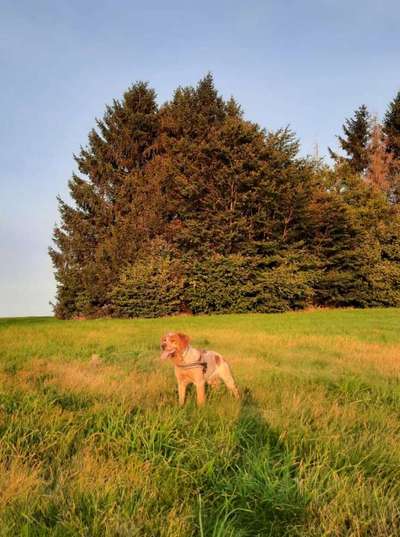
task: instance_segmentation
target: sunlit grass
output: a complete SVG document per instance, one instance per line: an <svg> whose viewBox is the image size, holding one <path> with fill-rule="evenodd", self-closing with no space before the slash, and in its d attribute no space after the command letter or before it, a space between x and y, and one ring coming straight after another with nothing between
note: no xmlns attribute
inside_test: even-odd
<svg viewBox="0 0 400 537"><path fill-rule="evenodd" d="M399 536L400 532L400 315L399 309L357 311L321 311L275 315L239 315L186 317L152 320L59 321L52 319L0 319L0 536L54 536L251 536ZM194 345L216 349L228 358L244 397L237 403L223 389L210 395L206 408L197 410L192 391L187 406L179 410L172 367L158 362L159 337L165 330L179 330L192 335ZM101 361L89 360L95 352Z"/></svg>

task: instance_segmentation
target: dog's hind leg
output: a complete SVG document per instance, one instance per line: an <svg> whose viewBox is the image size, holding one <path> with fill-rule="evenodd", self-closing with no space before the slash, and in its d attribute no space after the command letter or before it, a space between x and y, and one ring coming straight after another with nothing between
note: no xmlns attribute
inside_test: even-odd
<svg viewBox="0 0 400 537"><path fill-rule="evenodd" d="M207 381L207 382L211 387L214 391L215 390L220 386L221 382L221 378L215 374L212 375Z"/></svg>
<svg viewBox="0 0 400 537"><path fill-rule="evenodd" d="M223 363L222 363L218 369L218 373L221 378L224 382L226 386L231 392L234 396L234 397L238 399L240 398L240 394L234 380L228 364L225 362Z"/></svg>

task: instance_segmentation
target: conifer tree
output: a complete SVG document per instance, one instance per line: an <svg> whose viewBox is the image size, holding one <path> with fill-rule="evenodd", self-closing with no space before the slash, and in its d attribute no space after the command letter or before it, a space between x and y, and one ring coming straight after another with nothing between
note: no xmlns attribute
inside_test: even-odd
<svg viewBox="0 0 400 537"><path fill-rule="evenodd" d="M197 88L179 88L171 101L161 110L162 152L165 156L160 162L165 185L166 239L174 241L181 251L204 255L210 252L225 254L261 251L264 243L292 240L304 205L308 203L312 187L313 165L305 159L298 158L299 144L292 132L286 129L267 134L257 125L243 119L240 109L232 99L226 103L220 98L209 75L198 84Z"/></svg>
<svg viewBox="0 0 400 537"><path fill-rule="evenodd" d="M61 317L67 317L79 313L107 312L107 297L120 267L133 259L137 250L147 234L151 233L153 206L157 201L146 178L145 167L151 155L151 149L158 131L158 113L154 91L141 82L134 85L125 93L121 102L116 100L108 107L102 120L97 121L97 129L90 131L88 145L75 157L80 175L74 173L69 183L69 190L74 203L72 207L59 198L61 225L56 227L54 233L55 248L49 248L56 271L58 287L56 314Z"/></svg>
<svg viewBox="0 0 400 537"><path fill-rule="evenodd" d="M395 159L395 153L389 150L389 138L385 133L382 125L375 121L372 131L371 140L368 148L369 162L365 177L366 181L374 188L385 194L389 203L396 205L400 202L400 159Z"/></svg>
<svg viewBox="0 0 400 537"><path fill-rule="evenodd" d="M387 151L392 154L394 159L400 160L400 90L393 100L389 105L385 115L383 124L384 128L384 132L387 137Z"/></svg>
<svg viewBox="0 0 400 537"><path fill-rule="evenodd" d="M384 282L385 278L384 274L396 274L395 262L382 268L381 264L383 255L382 242L387 233L386 228L391 226L392 210L381 190L365 181L359 174L353 173L347 162L337 164L335 170L328 170L320 190L315 192L315 196L310 207L310 215L312 234L308 240L311 250L319 259L322 270L315 286L315 298L317 303L323 305L364 307L397 302L396 293L392 294L391 283Z"/></svg>
<svg viewBox="0 0 400 537"><path fill-rule="evenodd" d="M340 156L329 148L330 156L336 161L347 161L354 172L361 173L365 171L368 165L368 145L370 138L370 116L366 106L362 104L355 112L353 117L346 120L342 127L345 136L337 136L341 148L347 155L346 157Z"/></svg>

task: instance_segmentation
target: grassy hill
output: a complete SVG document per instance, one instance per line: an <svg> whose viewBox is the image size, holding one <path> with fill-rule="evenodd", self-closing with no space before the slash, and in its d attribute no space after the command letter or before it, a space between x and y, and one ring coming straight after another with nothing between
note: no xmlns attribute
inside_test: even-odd
<svg viewBox="0 0 400 537"><path fill-rule="evenodd" d="M0 536L204 536L211 537L248 536L398 536L400 532L400 309L353 311L323 311L269 315L234 315L134 320L59 321L47 318L0 319ZM223 389L210 395L205 409L196 408L192 389L186 408L178 409L176 387L171 364L158 362L160 335L172 329L191 334L195 346L213 348L228 358L243 396L238 403ZM102 358L99 364L89 362L94 352Z"/></svg>

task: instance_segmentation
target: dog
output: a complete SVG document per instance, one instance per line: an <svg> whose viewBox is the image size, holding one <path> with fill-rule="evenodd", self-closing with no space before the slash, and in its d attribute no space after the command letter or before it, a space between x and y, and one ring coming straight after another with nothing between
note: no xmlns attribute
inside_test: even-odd
<svg viewBox="0 0 400 537"><path fill-rule="evenodd" d="M239 391L234 380L229 366L225 359L219 354L213 351L195 349L190 344L190 339L186 334L170 332L161 338L161 360L171 359L175 367L175 374L178 385L179 403L182 407L185 402L186 390L187 386L192 383L196 385L197 399L197 405L203 405L205 402L205 387L206 383L215 388L223 381L227 387L236 398L240 397Z"/></svg>

